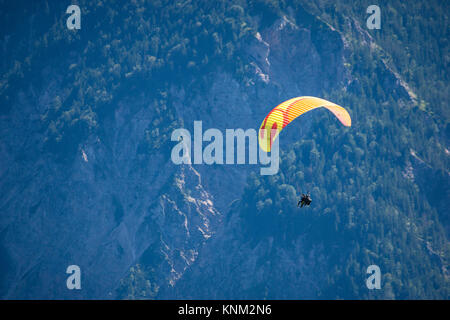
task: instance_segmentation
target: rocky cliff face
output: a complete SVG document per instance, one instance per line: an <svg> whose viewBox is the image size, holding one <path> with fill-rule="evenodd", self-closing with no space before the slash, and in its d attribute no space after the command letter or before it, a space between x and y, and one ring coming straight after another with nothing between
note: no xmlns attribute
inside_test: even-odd
<svg viewBox="0 0 450 320"><path fill-rule="evenodd" d="M196 263L189 266L184 276L172 287L163 288L159 294L160 298L217 299L311 299L325 296L322 288L326 287L327 275L334 262L329 259L329 252L319 243L311 245L307 233L297 233L289 240L272 236L251 238L249 234L248 224L253 222L245 216L242 203L232 202L229 206L219 208L225 216L218 228L216 235L200 250ZM254 71L254 79L244 96L254 92L253 99L248 99L256 105L249 108L262 119L258 112L258 104L278 97L313 94L321 88L351 88L358 85L358 79L354 79L346 68L345 41L341 35L329 26L320 32L321 42L330 44L320 47L314 43L310 30L295 25L286 18L277 21L269 28L258 33L245 49ZM414 96L398 75L385 64L379 70L384 79L383 88L400 101L414 103ZM213 176L226 185L231 176L229 169L221 175L219 169L213 175L205 171L206 182ZM242 191L223 189L213 187L211 192L218 191L215 197L225 194L227 199L235 199ZM302 127L292 131L303 136L310 135L308 126L302 123ZM287 143L299 138L286 133L282 140ZM260 91L273 93L273 96L257 96ZM355 28L361 38L368 36L366 32ZM241 170L238 175L248 175L249 170ZM207 95L215 96L214 92Z"/></svg>
<svg viewBox="0 0 450 320"><path fill-rule="evenodd" d="M41 147L32 118L37 116L30 103L24 99L21 110L14 111L10 116L2 118L2 149L10 156L2 158L4 162L2 180L2 261L5 261L2 293L5 298L90 298L106 298L113 292L119 281L146 250L156 244L163 259L157 267L163 282L172 283L182 275L185 268L195 260L199 248L211 235L219 217L209 194L203 187L199 173L190 166L177 167L161 155L154 155L145 160L146 165L136 169L137 163L143 162L137 151L145 129L152 118L152 109L141 109L137 114L130 114L125 104L118 108L108 127L107 134L101 137L93 136L82 144L71 164L60 164L50 157L42 158L39 153ZM67 290L65 286L65 268L72 264L79 265L83 273L83 291L78 294ZM7 123L13 119L19 123Z"/></svg>
<svg viewBox="0 0 450 320"><path fill-rule="evenodd" d="M242 236L242 217L231 203L242 195L247 175L257 167L233 165L216 166L198 165L174 165L166 155L156 152L144 155L138 151L146 130L153 120L153 104L144 97L122 97L114 113L103 125L102 134L93 134L75 148L73 159L62 163L43 151L42 127L39 120L57 94L64 75L45 78L41 88L25 87L18 93L9 112L0 116L1 149L0 166L0 232L1 278L0 297L5 298L114 298L120 279L126 276L130 267L143 259L154 270L160 291L158 298L311 298L317 297L323 278L320 273L328 257L321 246L305 249L300 236L287 248L280 248L272 237L256 243L249 243ZM253 76L248 83L242 83L219 67L201 79L202 90L174 85L169 93L179 118L187 129L192 129L193 121L201 120L205 128L257 128L269 108L288 98L304 95L320 95L323 89L345 88L353 79L346 68L345 42L339 33L326 25L318 32L295 24L285 17L255 35L242 52L243 57L252 67ZM72 264L78 264L82 271L82 291L67 291L65 269ZM285 133L282 143L288 143L300 132L305 135L309 127L292 124L297 129ZM387 87L402 89L398 76L386 67ZM205 286L192 286L200 282Z"/></svg>

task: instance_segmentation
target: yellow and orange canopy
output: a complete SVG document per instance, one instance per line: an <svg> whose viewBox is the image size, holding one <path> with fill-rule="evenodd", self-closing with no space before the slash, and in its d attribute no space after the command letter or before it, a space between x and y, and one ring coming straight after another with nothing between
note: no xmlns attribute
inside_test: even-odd
<svg viewBox="0 0 450 320"><path fill-rule="evenodd" d="M266 152L270 152L272 144L282 130L292 121L299 116L307 112L316 108L322 107L326 108L336 116L344 126L351 127L351 118L348 112L342 107L324 99L318 98L317 97L303 96L304 97L299 97L288 100L280 104L270 111L261 125L259 132L259 142L260 148Z"/></svg>

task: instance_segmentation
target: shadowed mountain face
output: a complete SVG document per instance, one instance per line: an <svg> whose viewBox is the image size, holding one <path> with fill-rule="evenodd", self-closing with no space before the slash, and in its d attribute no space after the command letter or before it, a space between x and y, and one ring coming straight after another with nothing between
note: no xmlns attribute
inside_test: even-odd
<svg viewBox="0 0 450 320"><path fill-rule="evenodd" d="M3 52L0 123L0 297L32 299L153 298L290 299L321 298L448 298L448 221L446 210L449 205L448 138L444 133L448 120L437 119L420 96L404 81L402 68L392 63L389 48L379 47L383 40L373 36L351 12L344 10L331 18L327 9L299 1L285 7L264 2L255 2L135 3L93 3L81 1L82 29L67 31L64 4L37 3L20 10L20 3L3 10L2 21L24 20L24 24L2 29ZM169 154L178 141L171 141L172 130L182 127L193 133L193 121L202 121L203 129L257 129L267 112L283 100L302 95L322 96L348 108L354 127L344 128L324 110L316 110L299 118L280 135L281 169L275 176L260 177L258 165L174 165ZM365 285L367 266L377 264L384 274L382 290L369 292ZM65 269L75 263L82 271L82 290L67 290ZM311 190L313 202L310 208L296 209L299 193Z"/></svg>

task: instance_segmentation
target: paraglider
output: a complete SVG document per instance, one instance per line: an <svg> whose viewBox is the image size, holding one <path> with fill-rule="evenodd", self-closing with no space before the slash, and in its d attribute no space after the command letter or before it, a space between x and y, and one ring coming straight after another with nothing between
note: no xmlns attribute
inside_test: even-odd
<svg viewBox="0 0 450 320"><path fill-rule="evenodd" d="M302 193L302 197L301 198L298 202L297 207L309 206L311 204L312 200L310 196L309 191L306 195Z"/></svg>
<svg viewBox="0 0 450 320"><path fill-rule="evenodd" d="M284 128L295 119L301 115L311 110L318 108L323 107L331 111L344 126L351 127L351 118L347 110L340 106L324 99L308 96L303 96L301 97L293 98L280 104L271 110L264 119L260 127L258 138L260 149L268 153L271 152L272 144ZM309 206L312 201L308 191L306 195L302 193L301 199L297 202L297 207Z"/></svg>
<svg viewBox="0 0 450 320"><path fill-rule="evenodd" d="M333 113L344 126L351 127L351 118L348 112L343 107L321 98L306 96L302 96L288 100L280 104L271 110L267 115L261 125L258 136L259 145L262 150L270 153L273 142L284 128L297 117L309 111L320 107L324 107Z"/></svg>

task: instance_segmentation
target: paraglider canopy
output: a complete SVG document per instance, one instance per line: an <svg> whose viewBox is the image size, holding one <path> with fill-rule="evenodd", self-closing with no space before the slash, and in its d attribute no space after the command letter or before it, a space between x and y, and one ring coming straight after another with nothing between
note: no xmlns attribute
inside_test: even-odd
<svg viewBox="0 0 450 320"><path fill-rule="evenodd" d="M282 130L297 117L307 112L316 108L323 107L332 112L344 126L351 127L351 118L348 112L343 107L321 98L306 96L302 96L288 100L278 105L268 113L261 125L259 132L259 145L262 150L270 153L272 144Z"/></svg>

